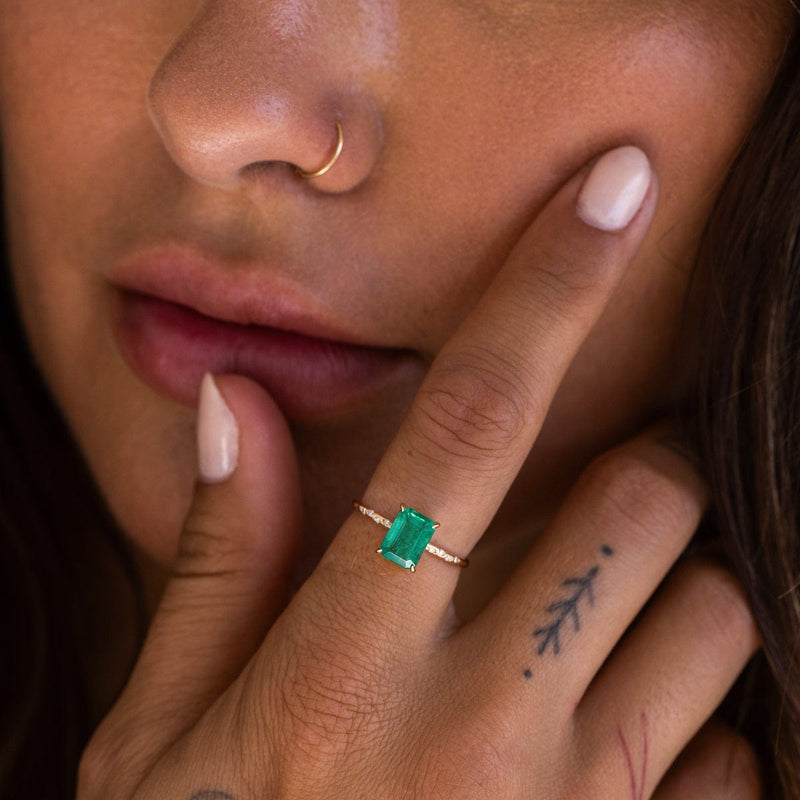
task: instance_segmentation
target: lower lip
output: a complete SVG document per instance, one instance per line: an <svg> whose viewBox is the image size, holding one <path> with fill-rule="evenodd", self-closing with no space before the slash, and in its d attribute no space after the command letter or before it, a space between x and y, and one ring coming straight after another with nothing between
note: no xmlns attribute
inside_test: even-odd
<svg viewBox="0 0 800 800"><path fill-rule="evenodd" d="M412 358L407 351L356 346L264 327L229 323L202 315L186 307L124 290L116 328L117 339L123 356L138 376L158 392L186 405L196 405L201 381L205 373L219 374L234 373L250 377L265 387L290 419L305 420L334 415L350 409L380 392Z"/></svg>

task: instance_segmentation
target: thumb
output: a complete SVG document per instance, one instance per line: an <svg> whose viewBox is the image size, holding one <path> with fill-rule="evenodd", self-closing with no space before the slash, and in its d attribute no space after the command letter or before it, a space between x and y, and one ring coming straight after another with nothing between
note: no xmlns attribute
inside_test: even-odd
<svg viewBox="0 0 800 800"><path fill-rule="evenodd" d="M125 772L133 779L145 771L159 753L188 729L236 677L259 646L271 624L284 607L300 523L300 493L295 452L285 419L266 391L248 378L230 375L214 379L208 374L203 381L198 417L198 442L200 477L181 537L176 562L137 664L121 698L96 733L107 756L125 759Z"/></svg>
<svg viewBox="0 0 800 800"><path fill-rule="evenodd" d="M198 411L198 460L199 478L179 542L178 555L149 637L157 638L162 657L177 640L186 639L174 653L174 662L188 663L194 685L218 672L218 679L210 681L207 694L215 695L230 683L259 646L271 624L285 605L300 527L300 492L295 449L284 417L268 393L251 379L233 375L216 377L208 375L203 380Z"/></svg>

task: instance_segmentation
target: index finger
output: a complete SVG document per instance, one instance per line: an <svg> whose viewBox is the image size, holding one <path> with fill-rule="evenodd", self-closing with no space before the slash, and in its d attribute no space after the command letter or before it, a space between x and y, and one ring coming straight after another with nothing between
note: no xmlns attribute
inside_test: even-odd
<svg viewBox="0 0 800 800"><path fill-rule="evenodd" d="M404 504L440 523L433 543L461 557L467 555L488 526L535 441L558 386L579 347L602 312L644 236L655 209L655 186L647 156L635 147L623 147L601 156L586 178L585 171L569 180L546 206L520 240L480 302L435 359L404 422L372 478L361 502L389 518ZM357 564L359 579L347 582L363 604L366 595L372 608L401 594L408 597L411 627L437 627L454 590L459 570L427 556L415 574L413 593L402 570L373 554L386 531L360 515L354 515L345 525L322 563L336 562L345 572Z"/></svg>

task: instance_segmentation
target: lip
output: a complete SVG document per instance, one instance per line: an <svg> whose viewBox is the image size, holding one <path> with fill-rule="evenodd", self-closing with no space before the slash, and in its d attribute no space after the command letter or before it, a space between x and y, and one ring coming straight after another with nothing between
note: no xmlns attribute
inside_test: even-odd
<svg viewBox="0 0 800 800"><path fill-rule="evenodd" d="M203 374L237 373L252 378L267 389L290 420L305 421L337 415L365 402L399 379L415 359L410 350L365 344L356 333L331 320L331 316L305 296L269 285L263 273L238 265L226 270L206 257L177 248L162 249L124 263L115 282L118 300L113 331L124 359L138 377L158 392L186 405L195 406Z"/></svg>
<svg viewBox="0 0 800 800"><path fill-rule="evenodd" d="M279 278L280 264L273 269L257 260L235 259L216 257L192 245L170 244L146 249L121 261L111 278L112 282L124 290L155 297L186 307L211 318L242 325L255 325L348 344L394 349L391 344L368 339L332 312L328 305L317 300L306 291L299 290Z"/></svg>

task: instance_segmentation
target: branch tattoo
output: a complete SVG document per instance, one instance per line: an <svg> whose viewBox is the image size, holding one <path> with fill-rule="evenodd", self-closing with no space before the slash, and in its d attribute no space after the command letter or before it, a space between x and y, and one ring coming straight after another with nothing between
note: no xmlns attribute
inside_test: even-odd
<svg viewBox="0 0 800 800"><path fill-rule="evenodd" d="M562 651L562 636L570 622L573 633L581 630L581 614L584 607L594 607L595 597L595 582L602 568L598 563L582 575L565 579L561 584L568 594L547 606L546 612L551 615L549 622L533 631L533 637L538 640L537 655L542 657L550 650L557 657ZM605 559L613 557L615 551L605 544L600 551ZM529 668L523 672L526 679L532 678L534 672Z"/></svg>

